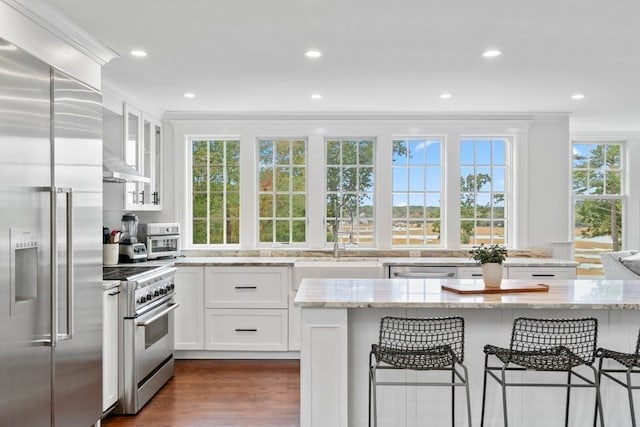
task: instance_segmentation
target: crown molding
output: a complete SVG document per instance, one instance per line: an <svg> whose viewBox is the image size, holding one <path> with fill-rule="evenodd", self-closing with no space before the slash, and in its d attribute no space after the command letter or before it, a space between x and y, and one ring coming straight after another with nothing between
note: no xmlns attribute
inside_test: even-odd
<svg viewBox="0 0 640 427"><path fill-rule="evenodd" d="M68 44L101 66L106 64L113 59L120 57L117 53L100 42L64 15L50 3L46 1L14 0L0 0L8 6L32 21L59 39Z"/></svg>

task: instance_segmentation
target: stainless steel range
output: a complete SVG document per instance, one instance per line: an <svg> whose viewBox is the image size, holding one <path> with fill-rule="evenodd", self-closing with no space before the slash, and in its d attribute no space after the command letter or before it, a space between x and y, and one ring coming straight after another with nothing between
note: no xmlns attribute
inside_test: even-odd
<svg viewBox="0 0 640 427"><path fill-rule="evenodd" d="M175 267L163 266L127 265L123 266L103 267L103 280L121 280L120 309L122 320L122 329L120 343L121 360L119 370L121 382L119 402L113 413L128 414L136 414L174 374L174 350L173 311L180 305L174 302L174 283Z"/></svg>

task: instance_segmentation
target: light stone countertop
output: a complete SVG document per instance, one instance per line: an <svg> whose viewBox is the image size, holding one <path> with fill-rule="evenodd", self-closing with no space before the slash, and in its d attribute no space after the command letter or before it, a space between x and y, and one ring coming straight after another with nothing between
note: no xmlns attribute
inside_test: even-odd
<svg viewBox="0 0 640 427"><path fill-rule="evenodd" d="M120 285L120 281L116 280L106 280L102 282L103 290L104 291L111 289L119 285Z"/></svg>
<svg viewBox="0 0 640 427"><path fill-rule="evenodd" d="M341 258L297 257L179 257L174 260L175 266L292 266L303 263L315 263L319 266L325 263L330 266L337 262L346 264L355 263L379 263L383 265L412 265L470 267L479 266L475 261L462 257L424 257L402 258L350 257L339 257ZM536 258L515 257L505 260L504 265L508 267L575 267L579 264L574 261L549 258Z"/></svg>
<svg viewBox="0 0 640 427"><path fill-rule="evenodd" d="M174 260L174 265L178 267L191 266L251 266L293 266L297 258L279 257L179 257Z"/></svg>
<svg viewBox="0 0 640 427"><path fill-rule="evenodd" d="M295 299L295 306L307 308L505 308L556 309L640 309L640 280L549 280L544 282L528 280L504 280L502 284L533 283L546 283L549 287L549 292L537 292L490 294L458 294L440 289L443 283L472 285L482 283L480 279L316 279L304 278L301 283Z"/></svg>
<svg viewBox="0 0 640 427"><path fill-rule="evenodd" d="M380 262L387 265L410 265L415 266L419 265L434 266L479 267L479 264L475 261L468 258L460 257L416 257L414 258L379 258ZM503 264L506 267L576 267L580 264L574 261L549 258L508 257Z"/></svg>

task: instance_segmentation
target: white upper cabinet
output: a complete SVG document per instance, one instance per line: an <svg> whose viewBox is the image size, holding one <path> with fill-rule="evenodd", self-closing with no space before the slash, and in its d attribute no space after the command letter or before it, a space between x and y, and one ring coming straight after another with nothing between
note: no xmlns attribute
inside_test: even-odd
<svg viewBox="0 0 640 427"><path fill-rule="evenodd" d="M161 168L162 162L162 127L160 122L127 104L124 104L123 118L124 148L124 159L127 164L150 180L148 183L135 182L125 184L124 205L125 210L162 210L162 195L161 190L162 172Z"/></svg>

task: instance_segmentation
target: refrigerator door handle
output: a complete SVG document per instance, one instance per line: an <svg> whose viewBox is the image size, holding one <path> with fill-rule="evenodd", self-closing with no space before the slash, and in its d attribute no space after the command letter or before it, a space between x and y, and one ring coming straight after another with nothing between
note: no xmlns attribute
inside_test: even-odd
<svg viewBox="0 0 640 427"><path fill-rule="evenodd" d="M56 188L55 194L65 194L66 198L66 287L67 285L66 294L67 298L66 307L66 316L67 330L65 334L61 334L57 333L57 340L71 340L74 334L75 318L74 319L75 304L73 280L73 233L72 231L73 193L71 188Z"/></svg>
<svg viewBox="0 0 640 427"><path fill-rule="evenodd" d="M58 260L57 251L57 191L56 187L49 187L50 199L50 232L51 264L50 268L51 284L50 323L51 331L49 345L54 348L57 345L58 337L58 278L57 274L58 272L57 264Z"/></svg>

